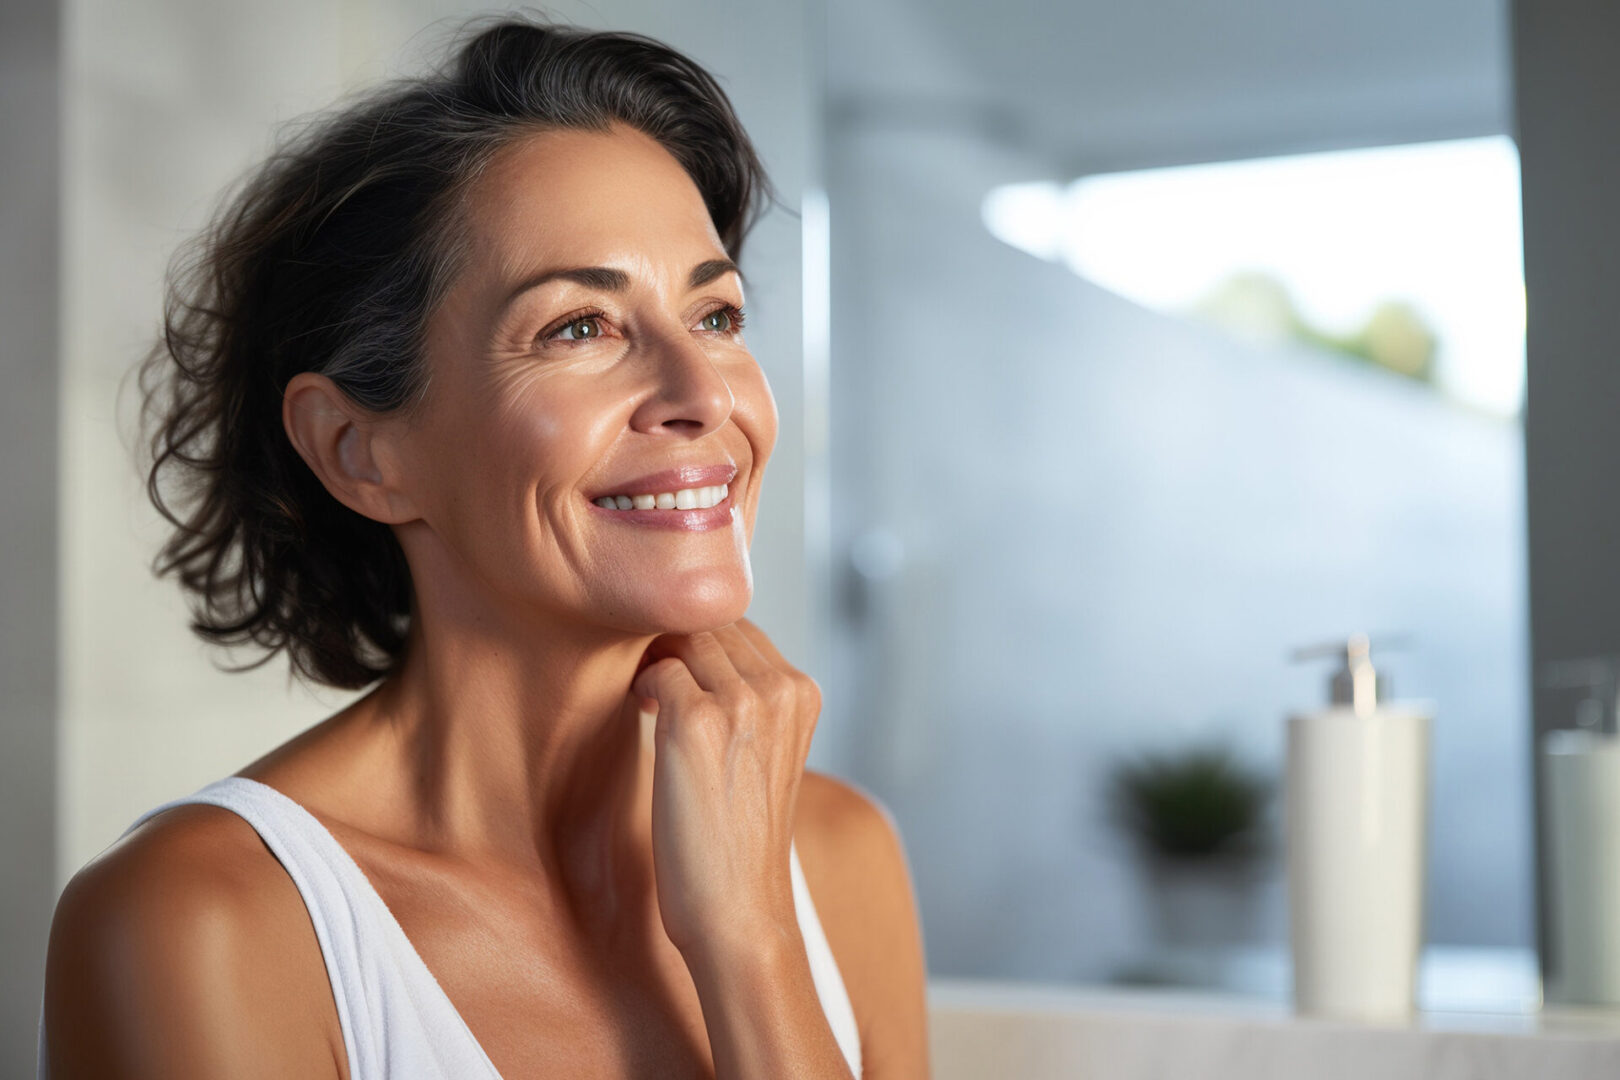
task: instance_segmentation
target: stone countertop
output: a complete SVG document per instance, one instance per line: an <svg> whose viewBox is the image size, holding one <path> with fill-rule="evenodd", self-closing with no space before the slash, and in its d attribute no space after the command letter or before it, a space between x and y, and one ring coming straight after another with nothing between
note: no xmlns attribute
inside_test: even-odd
<svg viewBox="0 0 1620 1080"><path fill-rule="evenodd" d="M1053 985L936 977L929 984L930 1038L934 1080L1085 1078L1101 1080L1453 1080L1524 1078L1528 1080L1594 1080L1620 1076L1620 1010L1556 1007L1494 1012L1420 1010L1409 1022L1394 1024L1359 1023L1297 1017L1287 1003L1271 998L1228 992Z"/></svg>

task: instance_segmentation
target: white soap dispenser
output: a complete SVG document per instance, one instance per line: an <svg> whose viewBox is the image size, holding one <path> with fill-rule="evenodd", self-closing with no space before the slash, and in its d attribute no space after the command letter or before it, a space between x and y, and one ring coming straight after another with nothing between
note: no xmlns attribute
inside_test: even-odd
<svg viewBox="0 0 1620 1080"><path fill-rule="evenodd" d="M1295 660L1331 655L1343 660L1330 685L1331 707L1290 717L1287 726L1286 823L1294 1002L1300 1014L1360 1020L1400 1021L1413 1015L1422 936L1428 802L1431 708L1387 703L1387 682L1372 667L1368 636L1359 633L1340 643L1297 651Z"/></svg>

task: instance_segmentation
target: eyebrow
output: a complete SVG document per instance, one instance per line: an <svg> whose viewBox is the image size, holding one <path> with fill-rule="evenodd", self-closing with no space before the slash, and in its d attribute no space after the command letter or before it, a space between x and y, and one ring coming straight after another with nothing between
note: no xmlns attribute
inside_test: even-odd
<svg viewBox="0 0 1620 1080"><path fill-rule="evenodd" d="M623 292L631 286L630 274L615 268L595 266L550 269L532 276L519 283L507 297L502 307L509 305L520 295L554 280L570 280L589 287L612 292ZM728 258L706 260L696 265L689 274L687 289L697 289L728 273L735 273L743 279L742 272L735 262Z"/></svg>

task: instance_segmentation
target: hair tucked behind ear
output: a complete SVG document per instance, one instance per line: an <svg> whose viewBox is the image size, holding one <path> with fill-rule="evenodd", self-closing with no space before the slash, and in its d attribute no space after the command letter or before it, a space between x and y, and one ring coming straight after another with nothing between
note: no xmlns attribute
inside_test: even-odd
<svg viewBox="0 0 1620 1080"><path fill-rule="evenodd" d="M388 673L402 660L414 594L405 558L390 528L337 503L294 450L281 425L282 396L290 377L304 370L325 374L355 402L379 414L412 407L428 389L421 353L426 324L458 267L459 200L469 182L498 149L525 133L558 128L605 131L617 120L658 140L691 175L733 260L771 191L755 151L717 81L688 58L649 38L505 19L472 31L440 73L391 84L359 102L310 122L236 189L210 227L183 250L170 272L163 334L139 369L152 461L146 484L153 503L175 529L155 560L156 572L175 575L192 600L194 631L213 643L264 649L254 667L284 650L298 674L334 687L359 688Z"/></svg>

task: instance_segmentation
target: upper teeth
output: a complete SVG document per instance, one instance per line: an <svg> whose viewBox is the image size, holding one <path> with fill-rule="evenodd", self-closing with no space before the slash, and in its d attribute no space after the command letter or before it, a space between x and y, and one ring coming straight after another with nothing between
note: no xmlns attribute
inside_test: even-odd
<svg viewBox="0 0 1620 1080"><path fill-rule="evenodd" d="M681 510L710 508L725 500L728 494L728 484L684 489L669 493L605 496L594 499L596 504L605 508L622 510L637 509L677 509Z"/></svg>

